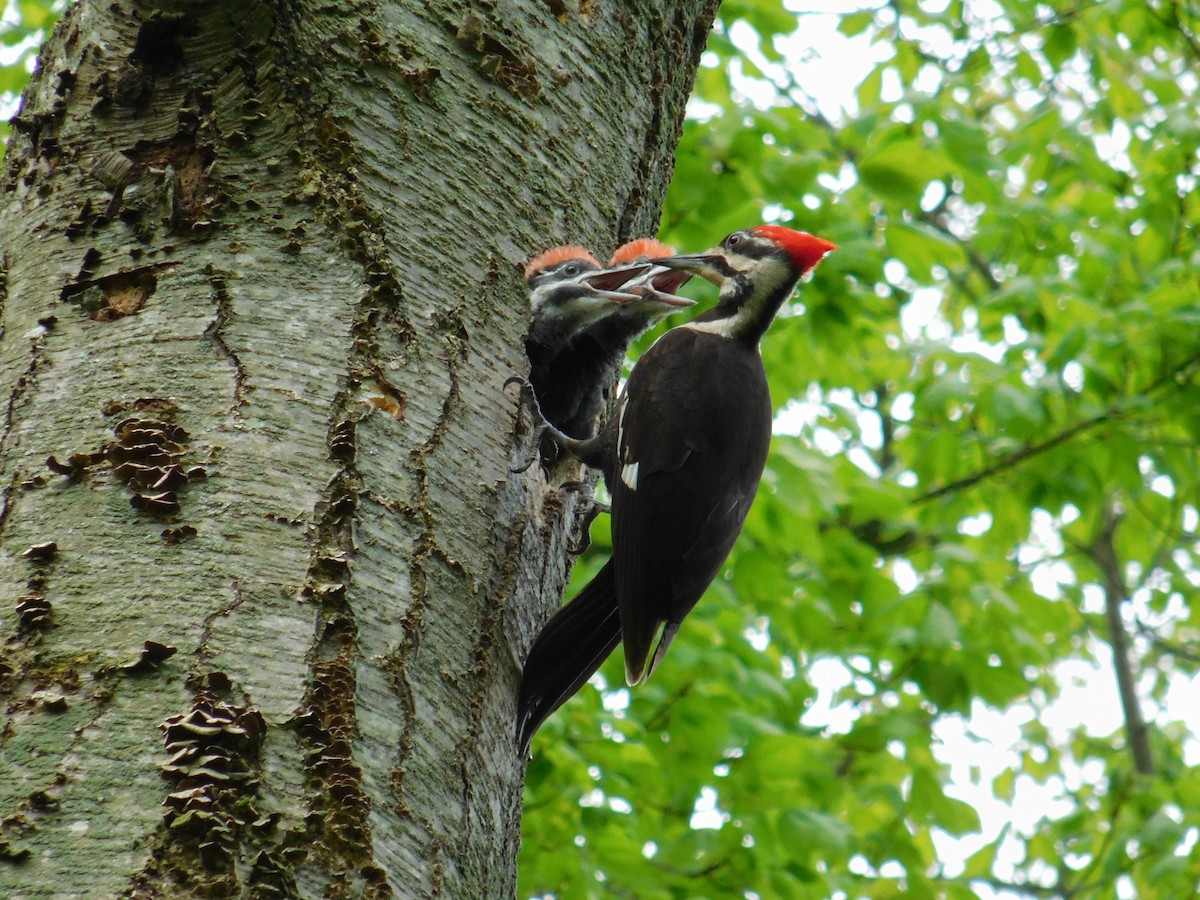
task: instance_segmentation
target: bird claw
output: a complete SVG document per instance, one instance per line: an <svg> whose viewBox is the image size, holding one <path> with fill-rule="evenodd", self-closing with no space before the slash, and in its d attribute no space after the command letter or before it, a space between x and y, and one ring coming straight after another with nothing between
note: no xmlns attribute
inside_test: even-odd
<svg viewBox="0 0 1200 900"><path fill-rule="evenodd" d="M611 506L596 500L594 487L587 482L574 480L561 483L559 490L580 493L587 504L586 512L582 514L581 539L578 544L568 546L567 551L573 556L582 555L589 547L591 542L590 535L590 526L601 513L611 513Z"/></svg>
<svg viewBox="0 0 1200 900"><path fill-rule="evenodd" d="M526 472L540 457L539 449L543 438L551 428L548 424L544 423L535 429L534 438L532 442L534 451L524 463L516 467L510 467L509 471L513 474L520 474Z"/></svg>
<svg viewBox="0 0 1200 900"><path fill-rule="evenodd" d="M507 378L502 387L503 391L507 391L510 386L517 384L521 385L521 396L523 396L526 390L532 391L529 380L525 376L515 375Z"/></svg>
<svg viewBox="0 0 1200 900"><path fill-rule="evenodd" d="M511 473L521 473L527 471L539 457L538 448L542 446L544 439L548 437L553 444L569 452L574 452L574 448L580 443L557 428L547 420L541 409L535 392L528 379L522 376L512 376L504 382L503 389L507 390L513 384L521 384L518 403L523 406L527 400L531 410L532 426L535 438L534 443L535 451L533 456L519 467L510 469Z"/></svg>
<svg viewBox="0 0 1200 900"><path fill-rule="evenodd" d="M593 485L585 481L579 480L570 480L560 484L558 489L583 495L591 508L595 510L596 514L604 513L611 514L611 506L595 499L595 489Z"/></svg>
<svg viewBox="0 0 1200 900"><path fill-rule="evenodd" d="M533 442L534 452L524 463L516 467L510 467L510 473L517 474L526 472L539 457L537 448L541 446L542 440L550 426L542 413L535 394L528 379L517 374L506 379L502 387L505 392L515 383L521 386L517 397L518 413L518 422L521 410L527 405L532 409L532 425L535 438Z"/></svg>

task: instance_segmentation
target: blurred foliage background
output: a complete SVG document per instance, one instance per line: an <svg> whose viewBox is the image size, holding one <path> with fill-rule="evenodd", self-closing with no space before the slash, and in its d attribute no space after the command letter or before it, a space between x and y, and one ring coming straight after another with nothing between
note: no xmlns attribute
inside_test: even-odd
<svg viewBox="0 0 1200 900"><path fill-rule="evenodd" d="M959 0L725 0L697 81L660 236L690 253L715 245L727 232L766 220L785 222L839 243L762 343L778 415L773 451L756 504L726 572L693 613L651 683L626 691L619 655L534 738L520 871L523 896L672 898L983 897L1194 897L1200 884L1200 251L1199 246L1200 6L1191 1ZM610 547L603 517L573 582L577 590L602 562Z"/></svg>
<svg viewBox="0 0 1200 900"><path fill-rule="evenodd" d="M763 342L778 415L773 451L757 502L727 570L690 618L652 682L632 694L623 687L619 655L536 736L527 787L520 890L523 898L1195 897L1200 882L1200 252L1197 246L1200 109L1200 6L1193 0L873 0L725 0L697 81L660 237L690 252L710 247L729 231L763 221L783 221L839 243ZM12 109L58 3L8 0L0 33L0 87ZM576 589L601 565L610 547L602 518L573 582Z"/></svg>

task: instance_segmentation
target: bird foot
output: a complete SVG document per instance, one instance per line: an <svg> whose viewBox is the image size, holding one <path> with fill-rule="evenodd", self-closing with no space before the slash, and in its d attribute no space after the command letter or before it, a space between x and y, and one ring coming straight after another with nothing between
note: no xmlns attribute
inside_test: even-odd
<svg viewBox="0 0 1200 900"><path fill-rule="evenodd" d="M535 394L529 381L521 376L512 376L506 380L502 389L506 391L514 384L521 386L517 396L518 422L522 410L527 407L531 410L532 426L534 437L532 444L534 450L527 460L518 466L509 468L511 473L518 474L527 471L539 457L538 449L541 445L543 438L550 426L542 413Z"/></svg>
<svg viewBox="0 0 1200 900"><path fill-rule="evenodd" d="M579 515L582 519L580 543L567 546L568 553L574 556L580 555L586 551L590 545L590 526L600 514L605 513L611 514L611 505L595 500L595 488L587 482L574 480L565 482L559 486L559 490L578 493L586 505L585 510Z"/></svg>
<svg viewBox="0 0 1200 900"><path fill-rule="evenodd" d="M559 485L560 490L579 494L587 501L597 514L604 513L611 513L611 506L595 499L595 487L588 482L579 480L569 480Z"/></svg>
<svg viewBox="0 0 1200 900"><path fill-rule="evenodd" d="M532 427L535 438L532 443L534 450L529 459L516 468L510 468L510 472L517 474L527 471L539 457L538 449L542 444L543 438L549 438L553 443L570 453L580 443L555 427L546 420L531 384L528 379L521 376L513 376L504 381L504 391L514 384L520 384L520 391L518 397L518 416L521 408L527 405L531 411Z"/></svg>

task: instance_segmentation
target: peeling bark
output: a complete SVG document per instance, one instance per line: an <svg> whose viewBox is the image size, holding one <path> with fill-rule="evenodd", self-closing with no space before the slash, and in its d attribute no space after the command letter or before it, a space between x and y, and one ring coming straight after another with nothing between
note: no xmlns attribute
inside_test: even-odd
<svg viewBox="0 0 1200 900"><path fill-rule="evenodd" d="M0 895L504 897L514 894L523 772L512 723L519 667L535 630L559 601L568 569L577 498L552 486L577 471L509 473L532 449L502 383L527 367L522 352L527 313L519 266L532 251L570 238L605 254L623 240L654 231L686 98L717 0L647 3L429 2L83 2L70 8L47 44L18 116L5 164L0 402L0 608L7 638L0 659L4 712L0 761Z"/></svg>

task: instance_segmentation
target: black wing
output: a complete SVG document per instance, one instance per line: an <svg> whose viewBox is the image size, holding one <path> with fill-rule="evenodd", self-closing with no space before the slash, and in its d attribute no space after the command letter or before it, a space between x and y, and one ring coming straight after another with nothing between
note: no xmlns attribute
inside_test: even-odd
<svg viewBox="0 0 1200 900"><path fill-rule="evenodd" d="M666 628L650 669L657 665L679 625L721 569L749 510L764 466L770 439L771 409L765 373L757 347L685 326L670 331L638 361L618 407L619 425L614 476L611 482L613 531L617 592L628 679L634 684L642 678L653 641L662 625Z"/></svg>

